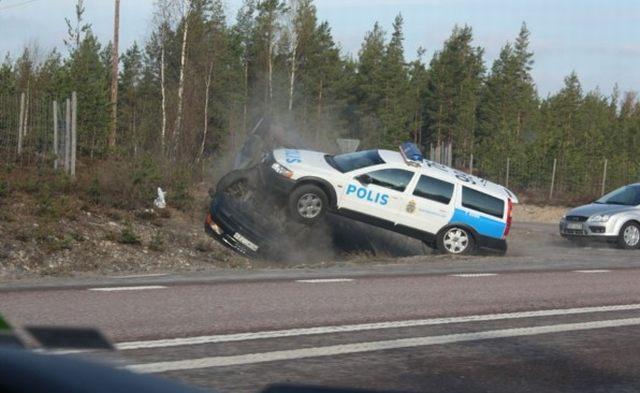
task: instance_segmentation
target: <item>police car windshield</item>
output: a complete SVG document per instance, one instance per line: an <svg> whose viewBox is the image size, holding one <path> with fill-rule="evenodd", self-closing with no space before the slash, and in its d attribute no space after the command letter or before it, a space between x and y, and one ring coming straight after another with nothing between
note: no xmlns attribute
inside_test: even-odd
<svg viewBox="0 0 640 393"><path fill-rule="evenodd" d="M630 186L626 186L616 190L604 196L596 201L596 203L603 204L624 205L629 206L633 206L640 205L640 185L634 185Z"/></svg>
<svg viewBox="0 0 640 393"><path fill-rule="evenodd" d="M380 164L384 164L385 162L380 156L377 150L365 150L367 151L362 151L337 155L328 158L329 163L335 168L341 172L344 173L363 168Z"/></svg>

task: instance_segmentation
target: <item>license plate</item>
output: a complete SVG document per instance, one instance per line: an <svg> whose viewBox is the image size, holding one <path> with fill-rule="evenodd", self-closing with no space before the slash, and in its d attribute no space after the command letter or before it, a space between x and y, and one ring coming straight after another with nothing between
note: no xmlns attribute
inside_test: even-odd
<svg viewBox="0 0 640 393"><path fill-rule="evenodd" d="M583 228L582 224L580 223L568 223L567 225L567 229L572 230L582 230Z"/></svg>
<svg viewBox="0 0 640 393"><path fill-rule="evenodd" d="M235 240L236 240L240 243L248 248L254 252L258 250L258 246L240 234L241 233L236 232L233 236Z"/></svg>

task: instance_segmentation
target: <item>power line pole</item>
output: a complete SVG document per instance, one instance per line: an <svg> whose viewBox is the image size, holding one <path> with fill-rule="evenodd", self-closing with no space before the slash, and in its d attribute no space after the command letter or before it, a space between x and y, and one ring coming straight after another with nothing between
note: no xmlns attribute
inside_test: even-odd
<svg viewBox="0 0 640 393"><path fill-rule="evenodd" d="M112 108L111 128L108 141L110 147L115 147L116 143L117 115L118 84L119 46L119 24L120 4L120 0L115 0L114 21L114 28L112 62L111 100Z"/></svg>

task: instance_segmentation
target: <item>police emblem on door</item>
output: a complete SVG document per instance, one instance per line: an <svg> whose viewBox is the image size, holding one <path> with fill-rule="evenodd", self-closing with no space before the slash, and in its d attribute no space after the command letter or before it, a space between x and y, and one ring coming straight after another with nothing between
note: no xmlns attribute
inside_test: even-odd
<svg viewBox="0 0 640 393"><path fill-rule="evenodd" d="M406 211L410 213L412 213L414 212L416 208L416 204L415 201L411 201L407 204L406 209Z"/></svg>

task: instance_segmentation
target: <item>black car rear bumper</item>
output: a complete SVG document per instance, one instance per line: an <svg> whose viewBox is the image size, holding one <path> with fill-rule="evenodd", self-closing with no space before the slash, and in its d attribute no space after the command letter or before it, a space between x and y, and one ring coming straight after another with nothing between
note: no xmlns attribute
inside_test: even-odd
<svg viewBox="0 0 640 393"><path fill-rule="evenodd" d="M212 200L209 211L211 223L208 218L205 224L205 232L224 245L243 255L250 257L263 256L267 254L269 249L269 244L273 244L274 236L274 232L260 222L257 222L254 215L249 214L250 209L246 206L223 193L217 193ZM217 230L210 224L215 224Z"/></svg>

